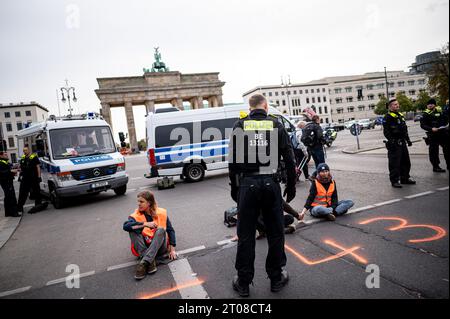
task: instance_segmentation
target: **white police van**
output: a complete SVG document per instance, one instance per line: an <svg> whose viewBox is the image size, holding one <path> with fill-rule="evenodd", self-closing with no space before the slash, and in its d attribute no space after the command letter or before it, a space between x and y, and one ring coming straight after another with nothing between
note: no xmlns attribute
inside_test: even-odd
<svg viewBox="0 0 450 319"><path fill-rule="evenodd" d="M28 146L34 152L38 154L41 165L41 192L49 197L55 208L62 208L64 198L73 197L86 194L96 194L111 189L118 195L124 195L127 189L128 177L125 171L125 158L117 151L110 126L97 113L89 113L80 116L60 117L51 116L46 121L34 124L18 132L17 136L18 140L19 152L22 152L23 147Z"/></svg>
<svg viewBox="0 0 450 319"><path fill-rule="evenodd" d="M175 112L162 111L161 113L148 113L146 121L147 147L147 157L151 172L145 177L179 176L189 182L198 182L204 178L205 172L227 168L228 164L227 160L229 139L234 125L242 113L249 113L249 106L244 104L230 104L222 107L208 108ZM269 106L269 114L277 116L288 132L294 132L295 128L290 121L286 118L275 108Z"/></svg>

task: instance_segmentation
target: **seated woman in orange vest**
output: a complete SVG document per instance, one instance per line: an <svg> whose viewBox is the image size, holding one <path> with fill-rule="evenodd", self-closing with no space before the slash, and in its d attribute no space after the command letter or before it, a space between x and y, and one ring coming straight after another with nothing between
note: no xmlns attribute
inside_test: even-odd
<svg viewBox="0 0 450 319"><path fill-rule="evenodd" d="M352 200L346 200L338 201L338 197L336 183L331 176L329 166L324 163L318 165L317 170L317 175L310 188L310 192L300 217L303 218L306 212L310 209L311 216L319 218L324 218L330 221L334 221L337 216L344 215L354 204Z"/></svg>
<svg viewBox="0 0 450 319"><path fill-rule="evenodd" d="M129 232L131 243L131 250L134 255L142 259L137 266L135 275L135 279L138 280L145 278L146 274L153 274L157 271L156 262L156 257L168 254L171 261L177 258L175 250L176 242L175 232L167 215L166 209L158 207L153 194L149 191L143 191L137 195L138 203L138 207L133 214L131 214L123 226L124 231Z"/></svg>

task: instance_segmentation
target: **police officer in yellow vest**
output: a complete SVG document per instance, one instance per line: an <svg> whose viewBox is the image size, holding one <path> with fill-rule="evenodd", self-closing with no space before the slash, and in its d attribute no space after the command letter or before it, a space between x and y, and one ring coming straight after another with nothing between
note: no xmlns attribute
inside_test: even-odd
<svg viewBox="0 0 450 319"><path fill-rule="evenodd" d="M441 173L446 171L440 167L439 150L439 146L441 146L443 150L445 161L446 159L447 171L449 168L449 128L448 130L449 121L448 117L441 108L436 106L436 99L430 99L427 104L427 108L423 113L423 115L420 121L421 128L425 130L427 134L426 142L429 146L429 158L434 170L432 171Z"/></svg>
<svg viewBox="0 0 450 319"><path fill-rule="evenodd" d="M4 199L5 217L18 217L22 216L17 212L17 202L13 183L14 177L18 170L13 169L11 164L9 162L8 156L6 152L0 150L0 185L3 190L4 194Z"/></svg>
<svg viewBox="0 0 450 319"><path fill-rule="evenodd" d="M408 133L408 128L404 116L399 111L400 107L399 103L396 99L392 99L387 104L388 112L385 116L383 122L383 133L387 140L385 141L388 153L389 171L389 176L391 183L394 188L401 188L403 184L416 184L416 182L410 178L411 163L407 146L413 146Z"/></svg>
<svg viewBox="0 0 450 319"><path fill-rule="evenodd" d="M138 207L133 214L131 214L123 226L123 230L128 232L131 240L131 250L134 255L141 258L136 268L135 277L136 280L144 279L147 274L153 274L157 271L156 262L157 257L167 254L171 261L177 258L175 250L176 242L175 232L164 208L158 207L153 194L149 191L143 191L137 195L138 201Z"/></svg>
<svg viewBox="0 0 450 319"><path fill-rule="evenodd" d="M23 151L24 155L20 158L20 186L18 204L18 211L23 212L23 207L27 199L29 194L34 198L35 204L35 208L40 207L42 203L42 198L40 192L40 182L42 181L41 176L40 162L38 156L30 151L28 147L24 147ZM33 210L34 213L37 210Z"/></svg>
<svg viewBox="0 0 450 319"><path fill-rule="evenodd" d="M283 126L276 117L268 115L268 104L264 96L257 94L249 98L250 114L241 116L241 119L236 122L230 140L228 160L229 164L229 175L231 183L231 197L237 202L239 214L237 227L238 243L235 267L238 274L234 278L232 284L234 288L242 298L249 296L249 285L252 281L254 276L255 242L256 226L258 217L262 213L269 245L269 249L266 261L266 271L271 281L271 291L276 292L281 290L288 282L288 273L283 268L286 264L286 257L284 247L284 222L282 204L282 196L277 171L279 162L282 156L285 163L287 174L287 186L285 192L289 203L295 196L296 191L295 184L295 164L294 155L288 134Z"/></svg>

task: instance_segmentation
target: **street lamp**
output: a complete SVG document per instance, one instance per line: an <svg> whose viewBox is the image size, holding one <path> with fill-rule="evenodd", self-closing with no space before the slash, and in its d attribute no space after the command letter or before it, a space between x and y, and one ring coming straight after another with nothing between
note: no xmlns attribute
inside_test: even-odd
<svg viewBox="0 0 450 319"><path fill-rule="evenodd" d="M62 97L61 100L64 104L67 100L68 101L69 107L68 112L69 110L69 114L70 118L72 116L72 112L73 110L71 106L71 98L70 93L72 90L72 98L73 102L77 103L77 99L75 95L75 88L73 87L69 87L67 78L65 81L66 83L66 87L62 87L60 88ZM67 99L66 97L67 95Z"/></svg>
<svg viewBox="0 0 450 319"><path fill-rule="evenodd" d="M288 105L289 116L292 116L291 110L290 99L289 94L290 96L290 92L288 88L290 88L292 84L291 83L290 76L288 76L288 82L284 81L283 75L281 78L281 87L285 88L286 89L286 93L287 97Z"/></svg>

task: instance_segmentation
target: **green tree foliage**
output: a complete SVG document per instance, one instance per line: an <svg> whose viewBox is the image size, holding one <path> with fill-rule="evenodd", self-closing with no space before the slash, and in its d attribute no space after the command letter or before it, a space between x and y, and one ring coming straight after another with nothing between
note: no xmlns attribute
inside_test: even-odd
<svg viewBox="0 0 450 319"><path fill-rule="evenodd" d="M426 109L427 105L427 103L431 97L430 96L426 91L422 91L424 92L420 92L416 101L414 104L414 109L416 110L420 110L422 111Z"/></svg>
<svg viewBox="0 0 450 319"><path fill-rule="evenodd" d="M400 106L400 112L409 112L414 111L414 104L411 99L407 97L404 93L400 92L399 91L396 95L396 98Z"/></svg>
<svg viewBox="0 0 450 319"><path fill-rule="evenodd" d="M386 97L384 95L377 104L375 109L374 112L375 114L380 115L384 115L388 112L387 111L386 105L388 101Z"/></svg>
<svg viewBox="0 0 450 319"><path fill-rule="evenodd" d="M427 74L429 79L428 83L428 87L431 94L439 96L440 101L445 101L449 99L449 44L448 41L441 51L441 56L436 62L431 69Z"/></svg>

